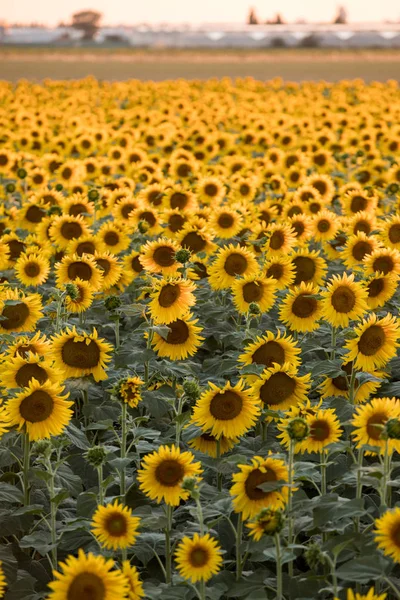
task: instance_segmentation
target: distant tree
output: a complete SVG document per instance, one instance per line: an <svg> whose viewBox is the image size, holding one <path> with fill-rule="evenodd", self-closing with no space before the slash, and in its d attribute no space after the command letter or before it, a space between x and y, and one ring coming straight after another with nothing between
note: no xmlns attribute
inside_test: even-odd
<svg viewBox="0 0 400 600"><path fill-rule="evenodd" d="M339 6L337 10L337 14L333 22L335 24L347 24L347 20L348 16L346 8L343 6Z"/></svg>
<svg viewBox="0 0 400 600"><path fill-rule="evenodd" d="M280 25L286 23L280 13L277 13L274 19L270 20L267 20L266 23L272 25Z"/></svg>
<svg viewBox="0 0 400 600"><path fill-rule="evenodd" d="M255 25L259 24L259 21L256 14L255 10L252 7L249 12L247 23L250 25Z"/></svg>
<svg viewBox="0 0 400 600"><path fill-rule="evenodd" d="M72 27L83 32L83 40L93 40L94 37L99 28L99 26L102 16L102 14L98 12L90 10L86 10L72 14Z"/></svg>

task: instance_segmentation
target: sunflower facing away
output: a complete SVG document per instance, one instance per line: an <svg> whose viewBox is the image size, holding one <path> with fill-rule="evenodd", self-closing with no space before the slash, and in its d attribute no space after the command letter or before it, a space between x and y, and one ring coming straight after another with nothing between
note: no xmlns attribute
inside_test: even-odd
<svg viewBox="0 0 400 600"><path fill-rule="evenodd" d="M168 324L185 316L191 307L195 304L196 300L193 292L196 288L195 284L191 281L180 278L172 278L158 281L154 280L152 283L152 291L150 294L149 308L151 316L155 323L159 323Z"/></svg>
<svg viewBox="0 0 400 600"><path fill-rule="evenodd" d="M159 503L163 500L167 505L177 506L181 500L186 500L189 496L189 492L182 489L181 485L184 478L187 477L200 476L202 471L200 462L195 462L193 453L187 452L181 452L179 448L175 446L170 447L166 446L161 446L158 450L145 456L142 462L142 467L138 472L139 487L145 495Z"/></svg>
<svg viewBox="0 0 400 600"><path fill-rule="evenodd" d="M66 378L73 377L80 377L92 374L96 382L108 378L105 369L107 364L111 359L112 346L103 339L99 337L96 329L90 334L85 333L79 334L74 326L73 327L53 336L51 343L51 353L55 361L55 365L60 369Z"/></svg>
<svg viewBox="0 0 400 600"><path fill-rule="evenodd" d="M255 517L263 508L278 509L284 508L288 497L288 487L283 484L288 481L289 477L288 469L283 460L273 458L269 456L266 458L255 456L252 460L251 465L238 464L240 471L234 474L232 479L233 483L230 493L233 498L233 504L235 512L241 513L244 520ZM264 490L260 487L263 484L268 484L270 489Z"/></svg>
<svg viewBox="0 0 400 600"><path fill-rule="evenodd" d="M349 361L353 361L356 368L362 370L369 372L382 367L394 357L399 343L400 332L397 318L388 313L385 317L379 319L376 314L372 314L354 329L355 336L346 343L345 348L349 351L345 358Z"/></svg>
<svg viewBox="0 0 400 600"><path fill-rule="evenodd" d="M115 569L114 560L107 560L101 556L96 556L91 553L85 554L83 550L79 549L77 558L71 555L64 562L59 564L61 571L52 571L56 580L48 584L51 590L47 600L122 600L128 594L128 581L121 571Z"/></svg>
<svg viewBox="0 0 400 600"><path fill-rule="evenodd" d="M48 382L41 384L34 378L23 391L8 400L6 404L7 414L11 425L15 426L20 430L25 427L31 441L47 438L61 434L70 421L73 413L71 409L73 402L67 401L68 394L63 396L64 388L59 385Z"/></svg>
<svg viewBox="0 0 400 600"><path fill-rule="evenodd" d="M205 432L209 432L218 439L222 436L230 438L234 438L242 435L254 426L260 414L260 403L253 399L250 395L248 390L244 390L244 381L240 380L234 387L228 382L222 389L210 382L209 387L201 396L194 407L191 422L202 428Z"/></svg>
<svg viewBox="0 0 400 600"><path fill-rule="evenodd" d="M99 506L95 512L92 519L92 531L101 546L105 548L114 550L126 548L133 546L138 536L138 529L140 522L140 518L132 516L132 510L126 506L121 505L116 499L113 504L109 504L105 506Z"/></svg>
<svg viewBox="0 0 400 600"><path fill-rule="evenodd" d="M184 579L189 580L193 583L200 581L207 581L221 569L223 561L220 547L217 541L208 534L201 536L196 532L192 538L185 536L179 544L176 551L175 556L178 571Z"/></svg>

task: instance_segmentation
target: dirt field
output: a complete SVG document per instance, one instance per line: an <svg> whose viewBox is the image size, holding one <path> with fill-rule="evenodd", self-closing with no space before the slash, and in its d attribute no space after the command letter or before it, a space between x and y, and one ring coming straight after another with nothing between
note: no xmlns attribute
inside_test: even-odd
<svg viewBox="0 0 400 600"><path fill-rule="evenodd" d="M367 81L376 80L399 79L400 71L400 51L367 50L363 51L332 51L321 49L246 51L229 50L225 51L206 50L202 51L167 51L159 50L141 51L97 49L93 50L77 49L0 49L0 79L15 81L21 78L40 80L44 78L62 79L81 78L89 75L108 80L122 80L134 78L157 81L176 78L201 79L212 77L242 77L249 76L262 80L266 80L279 76L287 80L297 81L322 79L330 81L345 79L361 78Z"/></svg>

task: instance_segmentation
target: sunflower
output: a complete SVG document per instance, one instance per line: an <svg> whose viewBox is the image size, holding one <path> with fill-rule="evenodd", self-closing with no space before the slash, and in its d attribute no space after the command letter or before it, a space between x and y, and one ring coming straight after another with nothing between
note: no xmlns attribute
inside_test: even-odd
<svg viewBox="0 0 400 600"><path fill-rule="evenodd" d="M62 381L62 375L58 370L53 367L51 362L48 358L44 358L35 353L30 352L24 357L19 354L13 358L8 358L3 368L0 376L0 380L3 386L7 388L21 388L28 387L29 383L34 379L42 384L48 381L52 383L56 383Z"/></svg>
<svg viewBox="0 0 400 600"><path fill-rule="evenodd" d="M184 317L191 307L195 305L196 299L193 292L195 291L196 287L194 283L188 280L181 278L170 278L152 282L152 291L150 294L149 310L151 316L155 323L159 323L168 324Z"/></svg>
<svg viewBox="0 0 400 600"><path fill-rule="evenodd" d="M265 313L269 311L275 303L277 286L274 278L267 278L263 276L255 275L248 275L246 277L234 280L232 287L233 302L238 312L242 314L248 313L250 304L255 303L257 304L261 312Z"/></svg>
<svg viewBox="0 0 400 600"><path fill-rule="evenodd" d="M121 571L114 569L114 560L107 560L101 556L96 556L91 553L85 554L83 550L79 548L77 557L69 555L64 563L60 563L62 572L56 571L52 571L56 580L48 584L51 590L47 600L120 600L126 597L129 589L128 585L128 581Z"/></svg>
<svg viewBox="0 0 400 600"><path fill-rule="evenodd" d="M278 330L278 334L268 331L262 336L257 337L255 341L246 346L243 353L239 357L239 362L246 366L254 364L263 365L267 368L273 367L275 363L281 365L285 363L289 364L295 368L299 367L300 361L299 355L301 351L291 336L287 336ZM249 380L249 376L246 376L246 380ZM250 376L252 381L254 377Z"/></svg>
<svg viewBox="0 0 400 600"><path fill-rule="evenodd" d="M74 283L76 279L80 279L89 283L94 291L98 291L101 287L103 278L101 269L98 267L94 257L86 254L80 257L76 254L69 256L64 256L60 262L55 264L55 270L57 286L63 288L64 285L68 283Z"/></svg>
<svg viewBox="0 0 400 600"><path fill-rule="evenodd" d="M361 211L353 216L343 220L343 225L345 230L349 235L353 235L363 231L366 235L370 235L373 231L377 229L377 223L376 214L365 211Z"/></svg>
<svg viewBox="0 0 400 600"><path fill-rule="evenodd" d="M365 257L363 261L366 275L371 275L375 273L380 273L384 275L400 275L400 252L396 249L388 249L378 248Z"/></svg>
<svg viewBox="0 0 400 600"><path fill-rule="evenodd" d="M398 284L398 277L394 275L384 275L378 272L374 274L366 280L362 281L367 293L367 297L366 301L370 309L374 310L383 306L393 297L397 290Z"/></svg>
<svg viewBox="0 0 400 600"><path fill-rule="evenodd" d="M335 378L326 377L320 385L321 395L322 399L330 397L343 397L349 400L350 394L349 379L353 370L353 362L347 362L341 367L345 374L336 376ZM365 381L360 384L359 380L356 378L354 382L354 402L357 404L364 402L369 399L371 395L375 393L379 388L383 381L383 373L374 370L371 374L375 379Z"/></svg>
<svg viewBox="0 0 400 600"><path fill-rule="evenodd" d="M140 377L135 376L129 377L122 380L118 388L118 394L122 401L128 404L132 408L137 407L142 398L141 395L141 388L144 384Z"/></svg>
<svg viewBox="0 0 400 600"><path fill-rule="evenodd" d="M322 299L322 312L324 319L334 327L348 327L350 321L360 319L366 311L368 307L366 300L368 295L361 283L354 282L354 274L348 275L345 272L342 276L338 275L333 275L327 286L327 290L321 293Z"/></svg>
<svg viewBox="0 0 400 600"><path fill-rule="evenodd" d="M352 436L356 443L357 448L361 448L366 445L372 446L379 448L379 452L383 454L387 446L389 452L400 452L400 441L393 439L386 440L382 433L386 422L391 419L399 419L400 415L400 401L396 398L374 398L369 403L360 405L356 409L352 422L353 430Z"/></svg>
<svg viewBox="0 0 400 600"><path fill-rule="evenodd" d="M112 346L103 339L99 337L96 329L90 334L85 333L79 334L74 326L73 327L53 336L51 340L51 354L55 361L55 365L61 370L66 378L87 376L92 374L96 382L108 378L105 369L107 364L111 359Z"/></svg>
<svg viewBox="0 0 400 600"><path fill-rule="evenodd" d="M193 211L196 207L196 202L195 197L192 191L186 187L178 184L174 184L171 188L166 190L165 197L165 204L171 209L178 209L181 211L189 212Z"/></svg>
<svg viewBox="0 0 400 600"><path fill-rule="evenodd" d="M129 560L124 560L122 563L122 567L121 571L128 583L128 591L127 600L139 600L145 596L142 583L139 577L139 574L136 567L130 564Z"/></svg>
<svg viewBox="0 0 400 600"><path fill-rule="evenodd" d="M392 510L386 511L375 523L375 540L378 546L383 552L387 556L391 557L396 563L400 563L400 507L397 507Z"/></svg>
<svg viewBox="0 0 400 600"><path fill-rule="evenodd" d="M157 353L161 357L167 357L172 360L183 360L190 356L194 355L204 338L199 335L202 330L200 326L196 326L198 319L194 319L192 313L187 313L183 318L170 322L167 326L169 330L165 338L155 331L151 343Z"/></svg>
<svg viewBox="0 0 400 600"><path fill-rule="evenodd" d="M309 429L309 435L302 441L295 444L295 453L314 452L320 452L331 444L337 442L340 438L343 431L334 409L320 409L314 414L310 414L304 417Z"/></svg>
<svg viewBox="0 0 400 600"><path fill-rule="evenodd" d="M175 238L177 234L181 231L187 222L189 217L177 209L168 209L163 214L163 223L167 226L164 230L164 235L169 238Z"/></svg>
<svg viewBox="0 0 400 600"><path fill-rule="evenodd" d="M196 185L196 192L198 197L200 201L206 204L212 203L217 204L223 200L226 191L224 186L220 179L216 177L206 177L199 179Z"/></svg>
<svg viewBox="0 0 400 600"><path fill-rule="evenodd" d="M129 275L131 281L137 277L144 272L144 268L140 261L141 254L134 249L130 254L124 256L123 261L123 270L125 274Z"/></svg>
<svg viewBox="0 0 400 600"><path fill-rule="evenodd" d="M399 345L398 340L400 336L398 321L395 317L389 314L379 320L376 314L372 314L354 329L354 336L346 343L345 348L349 351L346 356L346 360L354 362L355 368L365 371L370 372L377 368L381 368L396 355L396 350Z"/></svg>
<svg viewBox="0 0 400 600"><path fill-rule="evenodd" d="M264 268L264 273L267 278L272 278L276 281L277 289L286 289L293 284L295 277L295 267L289 257L278 256L266 261Z"/></svg>
<svg viewBox="0 0 400 600"><path fill-rule="evenodd" d="M96 239L99 241L101 250L105 252L106 251L112 252L114 255L125 250L129 247L130 241L129 237L125 231L114 222L108 221L101 226L96 235Z"/></svg>
<svg viewBox="0 0 400 600"><path fill-rule="evenodd" d="M327 271L327 265L324 259L319 254L317 251L311 251L304 249L296 251L291 257L291 259L295 272L294 285L297 286L304 282L305 283L311 283L315 285L321 285Z"/></svg>
<svg viewBox="0 0 400 600"><path fill-rule="evenodd" d="M5 589L7 585L7 583L3 569L1 560L0 562L0 598L2 598L4 597Z"/></svg>
<svg viewBox="0 0 400 600"><path fill-rule="evenodd" d="M166 238L160 238L155 241L149 241L146 245L141 248L141 252L139 260L145 270L151 273L160 273L164 276L171 275L175 275L180 265L176 260L175 256L180 247L177 242Z"/></svg>
<svg viewBox="0 0 400 600"><path fill-rule="evenodd" d="M215 290L227 289L233 284L237 276L243 277L256 275L258 271L258 265L255 256L248 250L238 245L235 246L231 244L218 251L215 260L209 269L209 280L211 287Z"/></svg>
<svg viewBox="0 0 400 600"><path fill-rule="evenodd" d="M314 218L312 224L312 234L314 239L321 242L324 241L328 241L334 238L339 228L341 223L336 214L326 209L322 209Z"/></svg>
<svg viewBox="0 0 400 600"><path fill-rule="evenodd" d="M2 265L5 261L6 258L8 262L8 268L13 268L16 261L26 250L27 246L25 242L15 233L12 233L5 233L2 237L1 249L5 256L1 256L0 260L1 260Z"/></svg>
<svg viewBox="0 0 400 600"><path fill-rule="evenodd" d="M58 384L46 381L42 384L34 378L21 392L6 402L6 409L10 426L16 425L19 431L24 427L31 441L47 438L54 436L60 435L71 420L73 412L70 408L74 403L67 401L68 394L62 397L64 388Z"/></svg>
<svg viewBox="0 0 400 600"><path fill-rule="evenodd" d="M209 432L218 439L222 436L230 438L235 438L242 435L254 426L260 413L260 403L251 397L248 390L244 390L244 381L240 380L234 387L228 382L222 389L209 381L209 387L201 396L194 407L191 422L200 427L206 432Z"/></svg>
<svg viewBox="0 0 400 600"><path fill-rule="evenodd" d="M67 284L66 288L67 294L65 300L65 307L68 312L75 313L81 313L87 310L92 305L94 296L94 291L89 282L76 278L73 284ZM70 287L74 288L71 291Z"/></svg>
<svg viewBox="0 0 400 600"><path fill-rule="evenodd" d="M207 230L205 221L201 219L192 218L184 225L177 235L176 238L181 246L188 249L194 254L202 252L209 254L214 251L216 246L212 241L211 233Z"/></svg>
<svg viewBox="0 0 400 600"><path fill-rule="evenodd" d="M102 252L95 251L94 256L94 261L101 272L103 276L101 286L102 290L106 291L116 284L121 276L123 268L119 260L115 255L108 251Z"/></svg>
<svg viewBox="0 0 400 600"><path fill-rule="evenodd" d="M183 489L181 485L184 477L199 477L202 471L200 462L194 462L194 455L187 451L183 452L176 446L160 446L160 448L152 453L145 456L142 462L141 468L138 472L139 487L145 495L159 503L163 500L167 505L178 506L181 500L186 500L189 496L189 492Z"/></svg>
<svg viewBox="0 0 400 600"><path fill-rule="evenodd" d="M256 456L252 459L252 464L248 465L238 464L239 473L235 473L232 478L233 484L230 490L230 495L233 496L233 502L234 512L241 513L244 520L255 517L264 508L269 508L273 510L284 508L288 498L288 487L282 484L288 482L289 476L288 468L283 460L273 458L270 456L264 458ZM264 491L260 486L268 483L271 489Z"/></svg>
<svg viewBox="0 0 400 600"><path fill-rule="evenodd" d="M376 210L377 202L378 198L374 195L370 195L365 191L357 189L353 190L347 191L341 199L341 203L344 215L351 216L362 211L367 211L372 213Z"/></svg>
<svg viewBox="0 0 400 600"><path fill-rule="evenodd" d="M223 206L213 211L210 216L209 225L213 232L215 232L216 237L222 239L228 239L237 235L242 227L242 216L236 211L227 206Z"/></svg>
<svg viewBox="0 0 400 600"><path fill-rule="evenodd" d="M100 247L101 245L93 233L89 233L89 234L81 236L79 239L73 240L69 243L65 251L67 255L71 255L76 254L80 257L85 254L90 255L94 255L95 253L100 251Z"/></svg>
<svg viewBox="0 0 400 600"><path fill-rule="evenodd" d="M272 536L277 533L282 529L284 521L282 511L280 510L262 509L260 513L257 515L255 520L245 525L251 530L249 534L256 542L261 540L265 535Z"/></svg>
<svg viewBox="0 0 400 600"><path fill-rule="evenodd" d="M239 439L237 438L228 438L222 435L218 438L211 434L206 432L199 435L199 436L188 441L190 447L211 457L214 458L221 456L230 450L238 443ZM217 447L219 442L219 448Z"/></svg>
<svg viewBox="0 0 400 600"><path fill-rule="evenodd" d="M34 232L37 230L38 224L44 220L46 216L47 207L45 205L44 201L34 196L31 197L29 202L23 204L21 208L18 213L19 226L27 231Z"/></svg>
<svg viewBox="0 0 400 600"><path fill-rule="evenodd" d="M370 588L367 594L361 594L357 592L355 594L352 589L347 589L347 600L384 600L388 597L386 593L380 594L375 594L375 592L374 588ZM335 597L334 600L339 600L339 599Z"/></svg>
<svg viewBox="0 0 400 600"><path fill-rule="evenodd" d="M50 341L47 340L45 335L38 331L33 337L21 336L17 337L12 344L8 345L7 352L7 356L13 358L20 356L27 358L30 352L41 356L45 356L48 353L50 345Z"/></svg>
<svg viewBox="0 0 400 600"><path fill-rule="evenodd" d="M92 518L92 533L103 548L115 550L127 548L133 546L138 536L138 527L140 523L140 518L132 516L132 510L126 506L121 505L116 499L113 504L109 504L105 506L98 506Z"/></svg>
<svg viewBox="0 0 400 600"><path fill-rule="evenodd" d="M286 255L290 253L296 243L296 236L290 225L291 224L286 224L272 223L268 228L268 240L264 247L268 258L282 254Z"/></svg>
<svg viewBox="0 0 400 600"><path fill-rule="evenodd" d="M55 217L49 230L49 236L52 241L57 244L58 248L62 249L66 249L71 240L79 239L80 237L89 233L88 227L83 217L79 215L78 216L62 215L61 216Z"/></svg>
<svg viewBox="0 0 400 600"><path fill-rule="evenodd" d="M322 302L316 297L319 293L319 289L311 283L305 284L303 281L300 286L293 288L282 302L280 309L279 316L280 320L288 326L294 331L301 332L310 332L316 330L319 326L318 322L322 315Z"/></svg>
<svg viewBox="0 0 400 600"><path fill-rule="evenodd" d="M291 228L294 232L296 239L297 245L302 245L309 241L313 234L313 222L311 218L305 215L301 214L296 215L292 216L288 219Z"/></svg>
<svg viewBox="0 0 400 600"><path fill-rule="evenodd" d="M363 232L361 231L356 234L349 236L340 256L346 267L350 269L360 267L365 257L369 255L378 248L378 240L373 236L368 236Z"/></svg>
<svg viewBox="0 0 400 600"><path fill-rule="evenodd" d="M27 332L35 330L37 322L42 316L42 307L41 296L37 294L26 295L22 292L16 289L7 289L0 292L0 325L0 333L14 333L22 331Z"/></svg>
<svg viewBox="0 0 400 600"><path fill-rule="evenodd" d="M37 286L43 284L48 278L50 271L50 265L48 260L44 257L34 253L22 253L15 263L14 271L17 280L22 284L26 286Z"/></svg>
<svg viewBox="0 0 400 600"><path fill-rule="evenodd" d="M220 546L217 541L208 534L201 536L195 532L193 538L183 537L176 550L175 557L177 564L177 568L180 574L184 579L189 580L193 583L200 581L207 581L220 571L223 563Z"/></svg>
<svg viewBox="0 0 400 600"><path fill-rule="evenodd" d="M310 384L311 375L309 374L302 376L297 375L297 369L292 365L287 363L281 364L274 363L272 367L265 369L259 378L253 384L251 388L251 394L255 400L266 408L273 410L285 410L292 406L300 403L305 400L310 389L311 383Z"/></svg>
<svg viewBox="0 0 400 600"><path fill-rule="evenodd" d="M395 249L400 250L400 214L397 213L388 219L380 223L380 228L379 237L382 243L383 247L387 248L391 248Z"/></svg>

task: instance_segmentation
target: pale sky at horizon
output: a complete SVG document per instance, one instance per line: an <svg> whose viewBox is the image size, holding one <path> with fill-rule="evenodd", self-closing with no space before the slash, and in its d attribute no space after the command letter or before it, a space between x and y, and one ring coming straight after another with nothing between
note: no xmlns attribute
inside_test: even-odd
<svg viewBox="0 0 400 600"><path fill-rule="evenodd" d="M301 18L311 21L320 21L331 22L339 4L346 5L350 22L394 20L400 21L400 0L346 0L267 0L125 0L18 0L8 1L6 6L4 0L0 0L0 19L9 23L16 22L35 22L55 25L61 21L68 22L72 13L84 9L94 9L104 14L103 24L165 23L175 23L229 22L244 23L250 6L254 7L260 19L265 20L272 17L279 11L287 21L293 22Z"/></svg>

